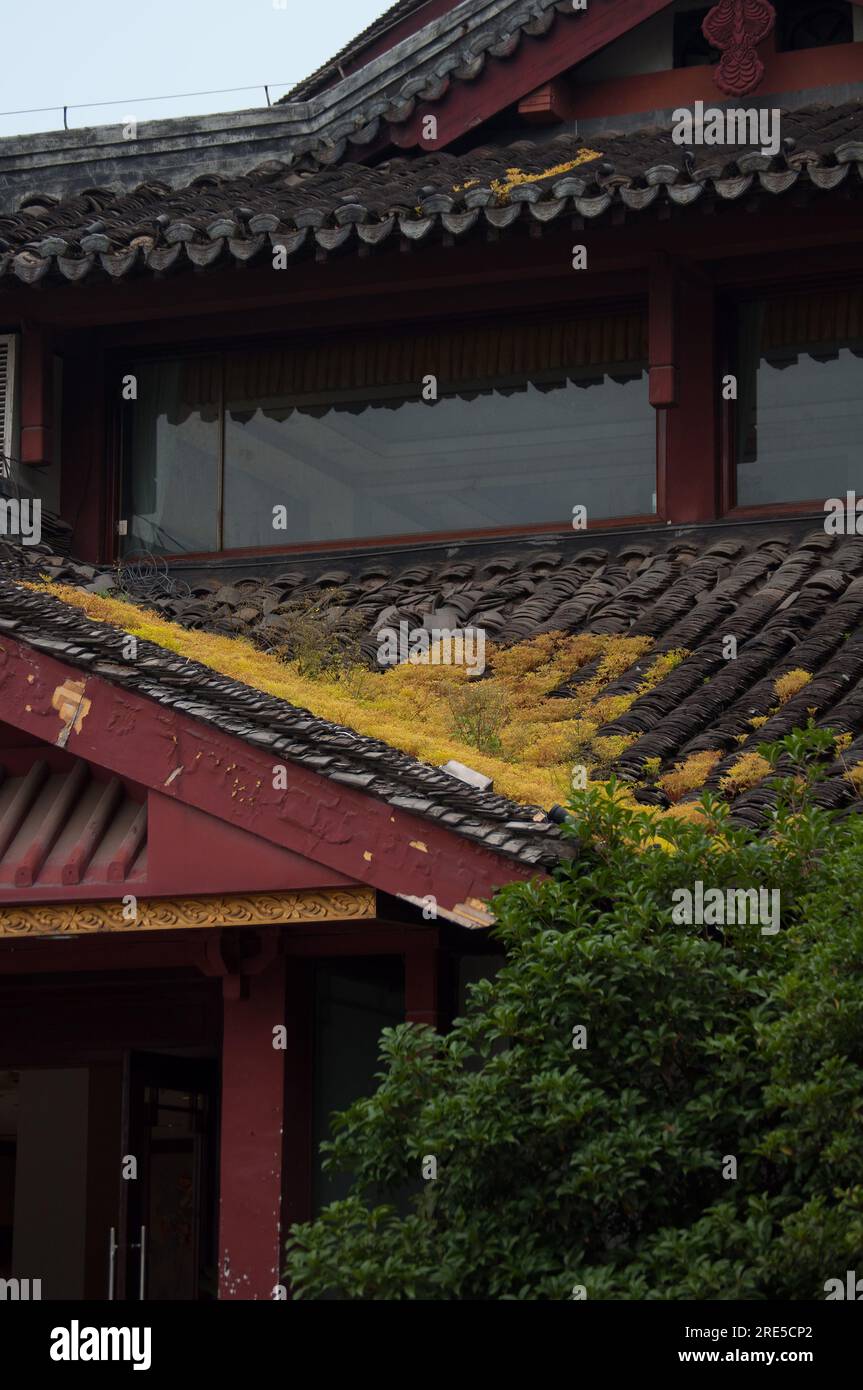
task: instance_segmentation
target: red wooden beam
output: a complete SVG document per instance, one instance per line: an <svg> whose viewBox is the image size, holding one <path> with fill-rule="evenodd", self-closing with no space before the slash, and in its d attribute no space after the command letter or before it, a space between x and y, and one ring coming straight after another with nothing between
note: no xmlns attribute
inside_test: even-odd
<svg viewBox="0 0 863 1390"><path fill-rule="evenodd" d="M88 782L89 771L85 762L78 762L71 772L63 781L41 825L14 870L14 882L17 887L31 886L35 881L71 811Z"/></svg>
<svg viewBox="0 0 863 1390"><path fill-rule="evenodd" d="M53 389L52 381L53 349L50 332L38 324L26 323L22 326L21 343L20 454L22 462L32 466L49 465L53 457Z"/></svg>
<svg viewBox="0 0 863 1390"><path fill-rule="evenodd" d="M109 882L122 882L127 876L146 834L148 818L146 805L143 804L114 853L108 866L107 877Z"/></svg>
<svg viewBox="0 0 863 1390"><path fill-rule="evenodd" d="M108 825L122 797L123 787L119 779L113 777L104 785L96 805L86 823L76 844L72 847L67 861L62 868L61 878L64 885L79 884Z"/></svg>
<svg viewBox="0 0 863 1390"><path fill-rule="evenodd" d="M694 67L639 74L582 84L572 82L558 83L561 119L584 121L596 117L606 117L610 111L618 116L667 110L689 106L699 99L714 104L727 100L714 84L715 66L703 65ZM759 98L782 92L801 92L821 87L838 86L863 80L863 55L859 42L791 52L777 52L768 38L761 51L765 72L757 92ZM525 100L542 104L544 87Z"/></svg>
<svg viewBox="0 0 863 1390"><path fill-rule="evenodd" d="M21 828L48 776L48 766L43 760L37 760L30 768L15 793L12 800L0 820L0 857L3 856Z"/></svg>
<svg viewBox="0 0 863 1390"><path fill-rule="evenodd" d="M674 406L677 400L676 296L676 278L672 257L662 253L655 253L651 259L649 287L649 398L652 406Z"/></svg>
<svg viewBox="0 0 863 1390"><path fill-rule="evenodd" d="M405 979L405 1015L406 1021L430 1026L438 1030L441 1026L440 1009L440 956L437 931L416 941L404 953Z"/></svg>
<svg viewBox="0 0 863 1390"><path fill-rule="evenodd" d="M671 0L591 0L588 10L563 18L558 15L546 34L537 39L523 38L514 56L505 60L488 59L480 77L470 82L455 82L441 101L419 106L407 123L391 126L392 141L403 149L418 145L426 149L440 149L542 85L616 40L629 30L668 6ZM423 139L423 119L433 114L437 122L437 139L433 142Z"/></svg>
<svg viewBox="0 0 863 1390"><path fill-rule="evenodd" d="M558 124L573 118L574 110L574 97L565 78L561 77L545 84L521 99L518 105L518 115L531 124Z"/></svg>

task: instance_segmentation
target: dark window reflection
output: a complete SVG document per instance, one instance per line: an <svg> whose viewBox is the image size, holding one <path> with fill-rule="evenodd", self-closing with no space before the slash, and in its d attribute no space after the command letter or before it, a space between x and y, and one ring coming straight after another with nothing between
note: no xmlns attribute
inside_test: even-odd
<svg viewBox="0 0 863 1390"><path fill-rule="evenodd" d="M331 1138L330 1121L333 1112L343 1110L358 1098L372 1094L378 1085L374 1075L383 1069L378 1059L381 1031L404 1022L404 972L401 958L377 957L318 961L315 970L314 1080L313 1133L314 1150L313 1195L315 1212L330 1202L346 1196L352 1184L351 1174L323 1171L319 1149L320 1141Z"/></svg>
<svg viewBox="0 0 863 1390"><path fill-rule="evenodd" d="M466 400L454 395L431 403L404 399L392 408L334 406L310 410L283 405L253 410L228 402L225 441L225 547L235 547L487 528L570 520L574 504L586 505L589 518L653 512L655 479L655 424L647 398L646 374L624 382L603 378L586 387L567 383L542 390L533 385L508 395L495 391ZM273 531L273 507L279 503L287 508L287 530Z"/></svg>
<svg viewBox="0 0 863 1390"><path fill-rule="evenodd" d="M745 506L776 502L819 501L859 486L861 478L860 441L863 431L863 336L828 336L830 324L816 323L808 340L795 339L792 324L806 307L806 300L771 306L761 302L742 307L740 315L737 421L737 504ZM830 300L825 301L826 317L831 315Z"/></svg>
<svg viewBox="0 0 863 1390"><path fill-rule="evenodd" d="M124 513L128 526L124 550L160 553L204 552L219 549L219 459L220 449L219 364L217 359L191 359L138 365L133 369L137 382L137 398L129 408L126 447L126 496Z"/></svg>
<svg viewBox="0 0 863 1390"><path fill-rule="evenodd" d="M649 404L641 315L629 314L491 334L460 335L393 342L391 362L378 345L269 351L138 364L137 397L125 414L125 551L185 553L557 523L567 528L578 505L591 520L654 513L656 480L655 414ZM437 354L451 371L436 400L423 400L420 364Z"/></svg>

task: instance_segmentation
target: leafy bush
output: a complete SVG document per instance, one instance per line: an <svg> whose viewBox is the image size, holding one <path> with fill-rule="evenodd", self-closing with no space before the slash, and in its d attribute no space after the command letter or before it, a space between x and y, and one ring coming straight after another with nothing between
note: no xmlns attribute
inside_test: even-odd
<svg viewBox="0 0 863 1390"><path fill-rule="evenodd" d="M823 1299L825 1281L861 1266L863 1237L863 818L837 819L813 807L806 787L821 731L801 731L769 752L782 799L765 836L735 827L721 798L703 797L698 823L662 821L663 848L656 845L656 821L628 805L615 785L577 795L571 805L581 856L548 879L505 887L493 902L506 963L497 977L474 986L466 1014L445 1038L413 1024L384 1030L379 1090L335 1117L326 1165L353 1173L351 1195L291 1232L287 1271L296 1297L566 1300L581 1286L592 1300ZM720 887L781 889L781 931L768 936L756 925L674 925L671 894L698 881ZM416 1193L407 1215L386 1199L408 1187ZM437 1158L437 1180L421 1181L423 1158ZM586 1047L576 1050L577 1028L586 1028ZM737 1162L736 1180L725 1176L731 1155Z"/></svg>

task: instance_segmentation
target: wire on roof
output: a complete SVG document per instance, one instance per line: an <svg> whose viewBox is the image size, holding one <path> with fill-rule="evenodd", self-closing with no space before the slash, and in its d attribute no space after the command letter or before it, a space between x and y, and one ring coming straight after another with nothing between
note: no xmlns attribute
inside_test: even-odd
<svg viewBox="0 0 863 1390"><path fill-rule="evenodd" d="M179 100L188 98L263 90L267 98L267 104L270 105L269 87L289 87L298 85L297 83L278 83L258 84L249 86L146 97L61 105L38 108L29 108L4 112L0 112L0 119L25 114L42 114L54 111L62 111L64 115L64 128L69 129L65 122L65 113L78 109L112 106L121 106L153 101Z"/></svg>

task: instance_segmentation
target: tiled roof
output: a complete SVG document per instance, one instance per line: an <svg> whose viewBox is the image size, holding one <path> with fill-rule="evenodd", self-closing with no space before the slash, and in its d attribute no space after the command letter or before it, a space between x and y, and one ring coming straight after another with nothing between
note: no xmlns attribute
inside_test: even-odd
<svg viewBox="0 0 863 1390"><path fill-rule="evenodd" d="M393 27L427 5L428 0L397 0L395 4L391 5L375 20L339 50L324 64L291 89L277 104L306 99L329 81L340 75L341 66L344 62L353 60L360 52Z"/></svg>
<svg viewBox="0 0 863 1390"><path fill-rule="evenodd" d="M163 616L193 628L248 636L263 648L283 642L286 601L337 589L335 601L363 617L367 658L375 662L375 629L404 621L421 627L424 614L453 609L463 625L482 626L491 640L507 645L551 630L652 637L652 649L602 694L613 695L635 691L657 654L684 649L686 658L599 734L635 736L616 764L622 777L640 783L648 760L659 759L664 770L701 749L722 755L705 785L713 789L742 755L803 725L812 710L817 723L853 737L843 764L832 765L815 798L826 806L859 806L845 770L863 760L863 537L832 537L813 521L783 526L756 524L562 538L554 545L524 542L485 548L479 542L381 559L291 564L264 574L179 580L148 602ZM509 837L502 849L528 862L544 863L557 851L543 836L505 832L506 821L525 820L524 807L462 785L375 740L361 737L156 648L149 649L143 682L136 673L135 688L255 741L263 741L330 776L341 777L492 844ZM114 680L117 635L51 599L22 590L9 579L0 583L0 629ZM93 583L93 571L74 572L66 562L7 547L7 572L40 569L70 582ZM735 816L758 825L772 801L770 789L757 787L734 798ZM812 679L783 703L777 691L777 679L802 670ZM665 804L663 791L647 786L636 793L646 803ZM730 635L737 641L737 659L728 659L723 640ZM573 684L592 678L590 665L574 675Z"/></svg>
<svg viewBox="0 0 863 1390"><path fill-rule="evenodd" d="M484 73L489 61L506 60L516 53L524 39L538 39L550 33L558 16L566 23L578 22L586 12L574 8L571 0L465 0L363 66L327 91L335 97L343 89L347 98L339 103L338 114L324 128L297 141L297 151L310 154L322 163L337 163L351 146L369 145L379 137L386 125L399 125L409 120L420 102L424 108L443 99L454 83L472 83ZM326 67L283 99L288 104L321 89L315 78L327 74ZM387 21L408 15L413 7L406 3L403 16L399 16L397 7L377 21L381 33ZM348 51L377 36L367 31Z"/></svg>
<svg viewBox="0 0 863 1390"><path fill-rule="evenodd" d="M114 279L145 271L161 273L192 266L200 270L233 261L265 264L282 245L290 257L325 257L341 250L367 251L402 239L412 243L457 240L484 230L492 236L526 222L541 226L574 217L590 222L615 209L625 214L736 201L758 194L782 196L794 189L815 198L831 190L860 193L863 176L863 104L856 102L837 107L801 108L784 114L785 148L773 159L742 145L681 150L667 130L655 129L604 138L596 155L575 135L520 141L505 148L487 146L462 155L442 153L305 173L294 156L285 163L271 162L243 178L202 177L180 191L154 182L122 197L99 189L55 205L29 200L26 210L0 219L0 282L38 284L50 275L76 283L96 273Z"/></svg>
<svg viewBox="0 0 863 1390"><path fill-rule="evenodd" d="M422 763L376 739L358 734L139 638L135 666L123 660L123 634L104 623L90 621L81 612L44 593L24 589L0 565L0 632L62 661L213 726L334 781L387 801L391 806L425 817L494 851L531 866L546 867L558 862L564 849L557 826L541 818L541 807L527 808L490 791L481 792L452 775ZM13 557L11 569L19 572L19 557ZM63 571L71 579L75 571Z"/></svg>

